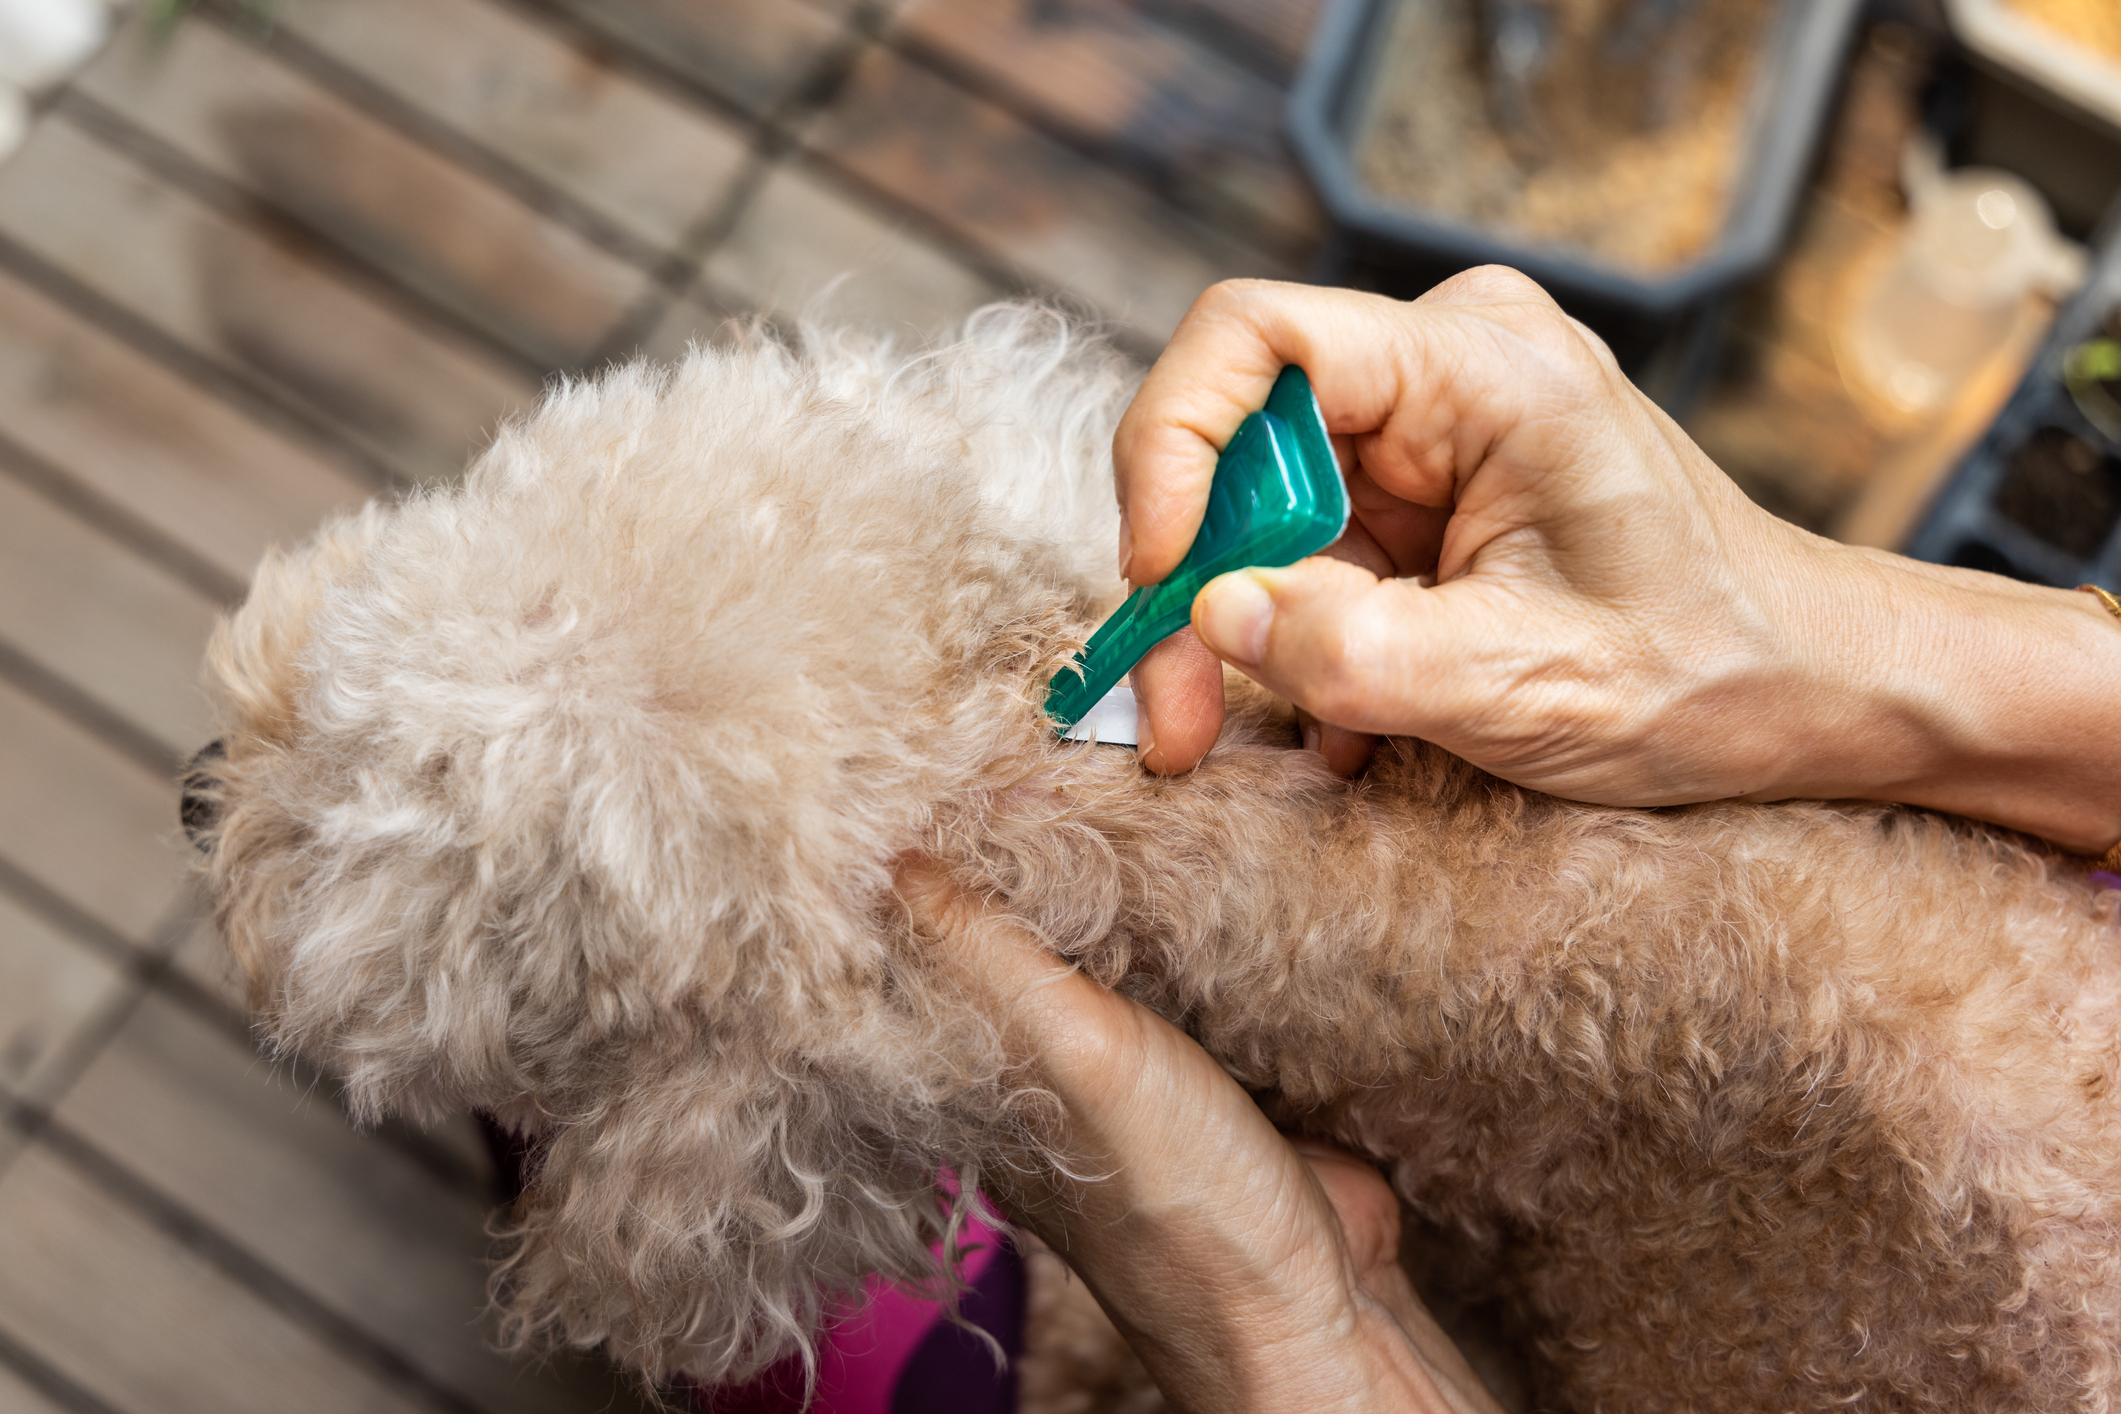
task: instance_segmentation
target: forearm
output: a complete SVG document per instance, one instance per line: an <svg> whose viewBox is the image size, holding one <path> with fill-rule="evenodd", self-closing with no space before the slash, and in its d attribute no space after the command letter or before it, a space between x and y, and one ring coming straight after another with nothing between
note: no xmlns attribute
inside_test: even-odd
<svg viewBox="0 0 2121 1414"><path fill-rule="evenodd" d="M1829 590L1813 597L1810 622L1798 627L1813 682L1800 728L1790 734L1792 767L1775 794L1891 800L1953 812L2033 833L2079 853L2099 854L2121 837L2121 748L2109 726L2121 711L2121 626L2093 596L1927 565L1882 553L1836 547Z"/></svg>

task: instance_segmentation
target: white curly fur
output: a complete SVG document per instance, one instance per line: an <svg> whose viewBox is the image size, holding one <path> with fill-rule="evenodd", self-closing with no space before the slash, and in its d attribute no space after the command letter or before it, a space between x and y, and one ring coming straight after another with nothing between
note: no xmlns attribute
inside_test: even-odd
<svg viewBox="0 0 2121 1414"><path fill-rule="evenodd" d="M366 1114L486 1108L538 1135L540 1170L517 1215L505 1295L518 1335L601 1345L649 1373L737 1379L809 1341L823 1300L873 1272L933 1281L929 1247L964 1210L935 1179L1035 1157L1039 1115L986 1022L924 952L890 889L893 861L918 848L1094 972L1182 1021L1281 1113L1385 1158L1467 1299L1492 1301L1535 1355L1542 1398L1582 1409L2110 1409L2121 1314L2113 901L2035 843L1914 810L1808 804L1630 811L1575 806L1511 788L1416 742L1389 742L1363 780L1343 784L1298 750L1287 711L1238 689L1223 744L1188 778L1147 778L1124 752L1055 742L1036 711L1045 683L1116 594L1107 437L1131 384L1123 364L1053 313L1005 306L977 314L958 343L909 355L853 335L810 332L799 355L767 339L561 387L476 463L461 487L370 510L269 561L212 652L228 718L206 869L269 1034L337 1069Z"/></svg>

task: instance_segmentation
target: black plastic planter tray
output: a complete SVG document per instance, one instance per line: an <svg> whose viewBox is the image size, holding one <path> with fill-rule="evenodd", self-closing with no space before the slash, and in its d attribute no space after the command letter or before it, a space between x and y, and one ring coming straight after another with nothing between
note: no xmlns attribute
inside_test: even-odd
<svg viewBox="0 0 2121 1414"><path fill-rule="evenodd" d="M1317 28L1291 98L1288 122L1298 156L1336 226L1317 275L1408 296L1460 270L1491 262L1512 266L1542 283L1562 304L1606 338L1624 365L1637 370L1693 318L1774 259L1783 241L1840 78L1845 54L1863 0L1784 0L1750 93L1740 174L1720 238L1700 259L1655 276L1604 263L1574 247L1533 244L1503 232L1448 218L1376 194L1358 177L1351 148L1370 101L1387 27L1400 4L1436 4L1443 0L1331 0Z"/></svg>
<svg viewBox="0 0 2121 1414"><path fill-rule="evenodd" d="M2101 431L2081 410L2063 378L2069 350L2109 329L2121 303L2121 218L2109 220L2088 284L2061 313L2027 375L1988 431L1942 487L1905 548L1914 558L2008 575L2027 581L2067 587L2090 581L2121 590L2121 443Z"/></svg>

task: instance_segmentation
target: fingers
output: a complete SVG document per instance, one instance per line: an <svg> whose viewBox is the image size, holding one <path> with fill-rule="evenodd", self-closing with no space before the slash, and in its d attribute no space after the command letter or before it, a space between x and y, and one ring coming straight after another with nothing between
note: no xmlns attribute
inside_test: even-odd
<svg viewBox="0 0 2121 1414"><path fill-rule="evenodd" d="M1350 503L1350 523L1341 540L1321 553L1365 566L1381 577L1435 575L1452 507L1418 505L1382 488L1359 465L1343 474Z"/></svg>
<svg viewBox="0 0 2121 1414"><path fill-rule="evenodd" d="M1149 373L1114 434L1115 474L1122 512L1119 564L1120 574L1136 584L1159 583L1184 556L1198 530L1218 454L1246 416L1262 407L1286 357L1235 309L1227 286L1216 286L1198 299Z"/></svg>
<svg viewBox="0 0 2121 1414"><path fill-rule="evenodd" d="M1224 714L1222 665L1189 627L1154 647L1132 671L1132 682L1142 716L1138 753L1144 767L1159 774L1176 774L1189 770L1205 756L1219 734Z"/></svg>
<svg viewBox="0 0 2121 1414"><path fill-rule="evenodd" d="M1320 1140L1304 1136L1290 1136L1289 1143L1308 1164L1337 1217L1348 1255L1356 1274L1367 1285L1381 1270L1398 1268L1401 1222L1398 1198L1377 1168L1359 1155Z"/></svg>
<svg viewBox="0 0 2121 1414"><path fill-rule="evenodd" d="M1215 581L1194 602L1193 637L1161 648L1136 676L1150 736L1140 755L1152 771L1185 771L1203 758L1221 724L1219 682L1205 651L1296 704L1305 739L1337 772L1360 770L1378 733L1423 736L1519 782L1598 799L1642 793L1641 726L1691 689L1688 618L1659 635L1640 606L1682 604L1702 586L1670 566L1723 546L1737 493L1623 378L1609 352L1526 279L1490 268L1455 277L1409 305L1353 293L1249 281L1217 286L1195 304L1129 410L1115 439L1115 463L1129 522L1123 538L1135 582L1159 580L1185 553L1197 528L1218 448L1291 362L1310 372L1351 496L1350 530L1327 555L1284 570L1247 570Z"/></svg>
<svg viewBox="0 0 2121 1414"><path fill-rule="evenodd" d="M1246 416L1262 407L1281 368L1292 363L1305 367L1332 430L1362 431L1381 425L1396 399L1400 378L1388 348L1390 319L1405 307L1377 296L1260 281L1235 281L1212 287L1195 302L1137 394L1115 435L1114 461L1123 513L1124 574L1136 583L1158 583L1178 564L1197 533L1218 453Z"/></svg>
<svg viewBox="0 0 2121 1414"><path fill-rule="evenodd" d="M1303 749L1318 752L1334 773L1351 778L1366 766L1376 747L1377 737L1371 733L1351 731L1329 722L1322 722L1313 714L1299 707L1297 717ZM1401 570L1394 558L1379 542L1377 535L1360 518L1352 519L1343 537L1321 554L1360 568L1379 578L1390 577ZM1354 488L1362 483L1358 475L1351 479L1351 493L1359 508L1362 503Z"/></svg>
<svg viewBox="0 0 2121 1414"><path fill-rule="evenodd" d="M1344 777L1353 777L1366 766L1377 748L1378 737L1372 733L1353 731L1319 720L1309 712L1299 709L1297 715L1303 748L1318 753L1333 772Z"/></svg>
<svg viewBox="0 0 2121 1414"><path fill-rule="evenodd" d="M1132 683L1143 715L1138 753L1145 767L1159 774L1178 774L1195 767L1217 740L1224 715L1222 663L1190 627L1155 647L1132 672ZM1376 739L1372 734L1347 731L1299 711L1303 746L1321 753L1336 773L1350 777L1362 769L1374 751ZM1342 538L1322 553L1387 577L1395 571L1394 562L1362 524L1352 522Z"/></svg>
<svg viewBox="0 0 2121 1414"><path fill-rule="evenodd" d="M1198 528L1218 451L1245 416L1262 405L1280 368L1292 362L1306 368L1339 453L1351 501L1350 532L1328 553L1364 567L1376 582L1436 574L1450 536L1460 560L1497 522L1492 494L1465 519L1476 531L1450 525L1462 486L1510 436L1536 429L1513 463L1535 467L1550 461L1555 412L1606 390L1609 361L1536 285L1513 272L1492 268L1465 273L1408 305L1361 293L1246 280L1216 286L1197 300L1130 407L1115 436L1115 468L1123 504L1122 571L1136 583L1157 583L1182 559ZM1135 673L1149 737L1139 753L1146 768L1167 774L1191 769L1211 746L1221 724L1220 676L1191 639L1159 648ZM1315 708L1345 695L1331 685L1299 684L1294 664L1249 658L1228 611L1202 618L1224 632L1206 646L1274 688L1316 718L1313 742L1338 772L1358 771L1370 754L1372 726ZM1499 502L1504 520L1518 513L1507 494Z"/></svg>
<svg viewBox="0 0 2121 1414"><path fill-rule="evenodd" d="M1336 1217L1354 1279L1361 1290L1386 1310L1433 1377L1437 1402L1429 1406L1459 1414L1499 1414L1499 1408L1468 1362L1421 1301L1401 1261L1401 1218L1398 1198L1382 1174L1363 1157L1313 1138L1291 1137L1290 1144L1306 1162Z"/></svg>
<svg viewBox="0 0 2121 1414"><path fill-rule="evenodd" d="M923 856L911 855L901 859L894 873L895 889L924 935L961 965L960 974L977 985L986 1000L1011 1002L1059 978L1074 975L1067 963L1012 931L991 927L993 909L964 892Z"/></svg>
<svg viewBox="0 0 2121 1414"><path fill-rule="evenodd" d="M1558 376L1564 384L1597 358L1573 324L1534 283L1512 272L1491 268L1460 275L1409 305L1365 293L1259 281L1229 281L1207 290L1189 311L1121 421L1113 447L1122 510L1122 573L1136 583L1159 583L1181 560L1197 532L1218 452L1247 415L1262 406L1281 367L1294 363L1306 369L1331 433L1358 435L1371 474L1386 473L1392 494L1432 507L1449 507L1455 476L1478 462L1487 444L1540 402Z"/></svg>
<svg viewBox="0 0 2121 1414"><path fill-rule="evenodd" d="M1168 1022L1119 993L1100 986L1041 945L1036 936L996 904L967 894L923 858L908 856L895 869L896 888L928 943L1003 1030L1012 1048L1034 1060L1043 1080L1076 1112L1070 1129L1095 1150L1113 1142L1104 1131L1141 1122L1134 1096L1169 1091L1203 1109L1226 1088L1243 1101L1243 1094L1201 1049ZM1161 1133L1165 1124L1152 1117L1149 1122Z"/></svg>
<svg viewBox="0 0 2121 1414"><path fill-rule="evenodd" d="M1224 718L1223 664L1190 627L1159 644L1133 670L1132 679L1141 714L1138 754L1144 768L1158 774L1179 774L1194 768L1214 745ZM1375 734L1347 730L1299 710L1298 715L1304 749L1320 752L1333 772L1352 777L1367 764L1378 742Z"/></svg>
<svg viewBox="0 0 2121 1414"><path fill-rule="evenodd" d="M1403 579L1383 578L1358 565L1319 556L1283 570L1244 570L1212 581L1195 600L1193 626L1203 645L1321 723L1357 733L1433 736L1431 722L1452 720L1475 706L1466 695L1495 689L1494 673L1466 670L1499 637L1485 630L1487 615L1468 616L1464 606L1493 588L1459 584L1437 590ZM1359 748L1350 741L1331 747L1343 763ZM1321 729L1319 747L1329 746Z"/></svg>
<svg viewBox="0 0 2121 1414"><path fill-rule="evenodd" d="M1379 1177L1359 1160L1316 1147L1301 1157L1204 1050L1163 1019L1067 970L1000 910L962 893L923 860L909 857L898 867L898 891L937 947L967 969L1063 1105L1066 1149L1104 1177L1084 1180L1059 1170L1003 1168L995 1174L1013 1217L1026 1221L1081 1274L1177 1409L1369 1407L1465 1413L1494 1407L1461 1397L1447 1340L1436 1359L1426 1342L1440 1338L1396 1264L1398 1208Z"/></svg>
<svg viewBox="0 0 2121 1414"><path fill-rule="evenodd" d="M1141 713L1138 754L1144 768L1162 775L1178 775L1197 766L1218 739L1225 712L1222 662L1189 627L1158 645L1132 670L1132 681ZM1321 753L1330 769L1343 776L1354 776L1369 762L1378 741L1373 733L1346 730L1299 709L1298 718L1303 748Z"/></svg>

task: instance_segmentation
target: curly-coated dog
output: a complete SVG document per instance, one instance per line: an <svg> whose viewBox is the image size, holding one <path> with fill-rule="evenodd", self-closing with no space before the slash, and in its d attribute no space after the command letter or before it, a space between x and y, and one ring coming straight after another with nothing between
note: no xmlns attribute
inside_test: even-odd
<svg viewBox="0 0 2121 1414"><path fill-rule="evenodd" d="M537 1135L542 1164L518 1211L501 1289L516 1335L601 1345L644 1372L735 1380L808 1341L823 1303L875 1272L918 1281L984 1171L1039 1152L1039 1097L893 896L893 863L918 850L1090 971L1179 1021L1282 1118L1377 1157L1445 1252L1459 1296L1492 1303L1529 1353L1543 1406L1591 1410L2108 1410L2121 1375L2121 1120L2115 1083L2121 980L2112 904L2077 863L2024 838L1917 810L1847 803L1588 808L1512 787L1418 741L1390 741L1352 783L1300 749L1288 710L1237 688L1223 740L1197 771L1163 780L1120 749L1057 741L1039 712L1046 682L1116 599L1108 439L1131 382L1122 363L1055 314L1015 305L978 314L957 343L909 355L853 336L809 335L798 353L768 338L561 386L475 462L462 486L367 510L266 564L212 651L227 733L193 801L217 913L269 1036L334 1068L368 1114L484 1108Z"/></svg>

